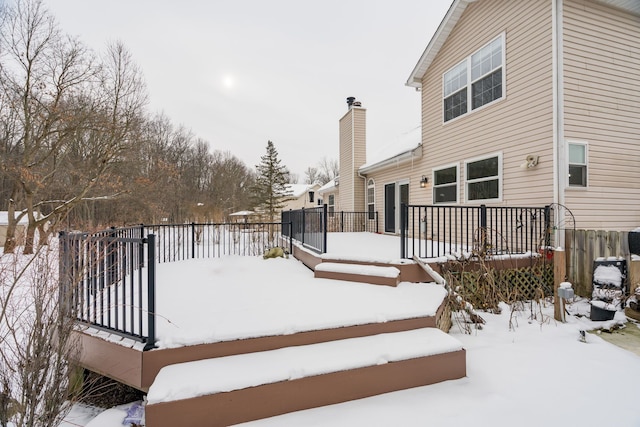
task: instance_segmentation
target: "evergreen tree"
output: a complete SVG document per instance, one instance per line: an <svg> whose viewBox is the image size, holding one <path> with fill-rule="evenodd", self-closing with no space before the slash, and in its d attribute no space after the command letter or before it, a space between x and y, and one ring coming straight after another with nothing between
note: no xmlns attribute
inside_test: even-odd
<svg viewBox="0 0 640 427"><path fill-rule="evenodd" d="M277 215L291 195L287 188L289 172L285 166L281 164L277 151L272 141L268 141L266 149L266 154L262 156L260 164L255 166L257 171L255 184L253 188L254 199L254 203L256 207L261 209L267 216L272 223Z"/></svg>

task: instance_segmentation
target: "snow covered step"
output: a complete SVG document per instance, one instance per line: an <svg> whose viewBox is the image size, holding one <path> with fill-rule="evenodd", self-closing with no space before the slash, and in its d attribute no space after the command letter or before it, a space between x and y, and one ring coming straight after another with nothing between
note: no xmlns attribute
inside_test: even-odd
<svg viewBox="0 0 640 427"><path fill-rule="evenodd" d="M375 395L464 377L466 373L465 351L458 340L435 328L425 328L415 330L369 336L254 353L177 364L164 367L157 376L147 395L146 424L154 427L171 426L224 426L269 417L299 410L343 402Z"/></svg>
<svg viewBox="0 0 640 427"><path fill-rule="evenodd" d="M397 286L400 280L400 270L395 267L390 267L345 263L322 262L315 267L314 277L374 284L392 286Z"/></svg>

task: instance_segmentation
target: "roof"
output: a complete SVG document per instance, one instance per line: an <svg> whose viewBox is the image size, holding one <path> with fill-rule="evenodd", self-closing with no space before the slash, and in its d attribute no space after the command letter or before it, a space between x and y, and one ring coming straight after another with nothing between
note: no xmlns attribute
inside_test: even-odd
<svg viewBox="0 0 640 427"><path fill-rule="evenodd" d="M240 211L229 214L229 216L246 216L255 214L255 212L247 210L242 210L244 211Z"/></svg>
<svg viewBox="0 0 640 427"><path fill-rule="evenodd" d="M359 173L364 174L369 173L386 166L399 164L417 157L421 157L422 152L417 150L421 145L422 131L421 125L403 134L388 144L382 149L372 156L373 160L366 163L359 168Z"/></svg>
<svg viewBox="0 0 640 427"><path fill-rule="evenodd" d="M336 177L325 184L317 190L319 194L322 194L334 191L338 187L339 177Z"/></svg>
<svg viewBox="0 0 640 427"><path fill-rule="evenodd" d="M286 184L287 192L292 196L297 198L305 194L309 191L315 191L316 188L319 187L319 184Z"/></svg>
<svg viewBox="0 0 640 427"><path fill-rule="evenodd" d="M406 83L407 86L420 88L422 84L422 80L428 69L447 39L468 5L479 0L454 0L442 21L410 75ZM616 8L631 14L640 15L640 1L636 0L594 0L600 3Z"/></svg>
<svg viewBox="0 0 640 427"><path fill-rule="evenodd" d="M8 212L6 211L0 211L0 225L8 225ZM18 224L28 224L28 220L27 215L24 215L18 222ZM15 212L18 213L20 212Z"/></svg>

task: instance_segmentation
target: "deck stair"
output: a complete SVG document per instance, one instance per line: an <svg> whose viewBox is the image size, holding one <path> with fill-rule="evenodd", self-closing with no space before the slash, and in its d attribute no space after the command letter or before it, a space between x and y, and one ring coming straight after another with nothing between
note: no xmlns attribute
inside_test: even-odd
<svg viewBox="0 0 640 427"><path fill-rule="evenodd" d="M181 425L186 426L224 426L274 416L290 412L343 402L385 393L464 377L466 373L465 351L459 341L436 328L422 328L413 330L367 336L183 363L167 366L161 370L149 391L146 412L147 425L157 427Z"/></svg>
<svg viewBox="0 0 640 427"><path fill-rule="evenodd" d="M338 280L367 283L371 284L393 286L397 286L400 281L400 270L392 266L383 266L360 264L340 262L322 262L315 267L314 277Z"/></svg>

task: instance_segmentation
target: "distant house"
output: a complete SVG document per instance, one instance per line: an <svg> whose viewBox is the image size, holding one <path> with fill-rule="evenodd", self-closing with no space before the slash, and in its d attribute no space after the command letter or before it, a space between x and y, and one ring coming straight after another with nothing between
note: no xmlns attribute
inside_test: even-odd
<svg viewBox="0 0 640 427"><path fill-rule="evenodd" d="M366 162L366 110L351 97L348 101L348 111L340 120L340 177L338 189L332 193L343 210L379 210L380 229L388 233L399 232L399 203L446 205L540 206L558 202L573 211L577 228L624 231L640 226L640 59L640 2L625 0L555 0L520 2L492 0L455 0L408 78L407 85L420 91L422 110L421 135L413 140L408 134L404 142L390 140L389 147L399 149L385 158Z"/></svg>
<svg viewBox="0 0 640 427"><path fill-rule="evenodd" d="M0 246L4 246L6 239L7 230L8 226L8 211L0 211ZM28 222L27 216L26 215L21 218L16 227L15 236L17 242L23 242Z"/></svg>
<svg viewBox="0 0 640 427"><path fill-rule="evenodd" d="M294 210L304 208L318 207L318 195L317 193L320 188L320 184L316 183L317 184L287 184L287 191L289 195L288 197L290 200L286 201L282 209L283 211L288 210Z"/></svg>

